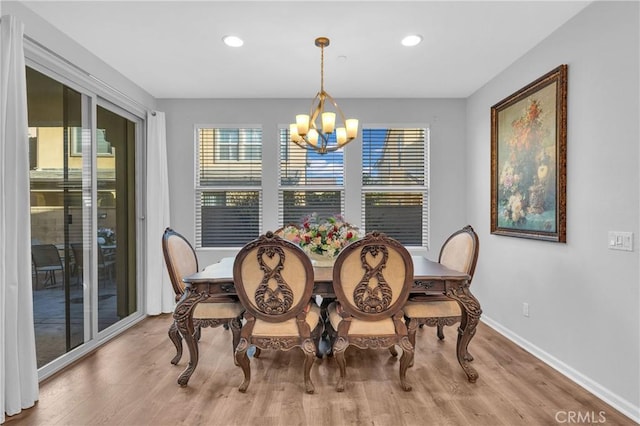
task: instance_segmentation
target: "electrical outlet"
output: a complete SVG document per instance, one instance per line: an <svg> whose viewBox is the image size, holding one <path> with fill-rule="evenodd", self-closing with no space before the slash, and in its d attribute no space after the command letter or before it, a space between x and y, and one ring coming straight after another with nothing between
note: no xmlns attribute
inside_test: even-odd
<svg viewBox="0 0 640 426"><path fill-rule="evenodd" d="M528 317L529 317L529 304L525 302L522 306L522 310L523 316Z"/></svg>

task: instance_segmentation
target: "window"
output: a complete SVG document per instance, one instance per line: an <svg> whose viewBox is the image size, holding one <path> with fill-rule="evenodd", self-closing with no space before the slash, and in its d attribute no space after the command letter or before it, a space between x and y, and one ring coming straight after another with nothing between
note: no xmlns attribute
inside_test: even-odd
<svg viewBox="0 0 640 426"><path fill-rule="evenodd" d="M245 128L219 128L215 129L208 129L207 135L208 139L213 146L216 161L220 162L227 161L231 162L236 161L249 162L261 159L261 140L262 138L261 129Z"/></svg>
<svg viewBox="0 0 640 426"><path fill-rule="evenodd" d="M362 132L362 157L363 161L362 180L362 224L366 232L377 230L383 232L408 246L428 246L428 130L424 128L364 128Z"/></svg>
<svg viewBox="0 0 640 426"><path fill-rule="evenodd" d="M69 135L70 155L75 157L82 156L83 130L81 127L69 127ZM96 131L97 143L96 150L98 156L113 156L114 154L111 143L106 138L106 129L97 128Z"/></svg>
<svg viewBox="0 0 640 426"><path fill-rule="evenodd" d="M257 127L229 128L205 127L197 128L196 221L196 247L235 247L242 246L259 235L261 222L262 172L262 128Z"/></svg>
<svg viewBox="0 0 640 426"><path fill-rule="evenodd" d="M343 209L344 185L343 161L344 157L343 149L322 155L314 151L303 149L289 140L289 128L280 130L280 155L279 192L279 224L299 223L301 218L314 212L321 216L328 216L342 213Z"/></svg>

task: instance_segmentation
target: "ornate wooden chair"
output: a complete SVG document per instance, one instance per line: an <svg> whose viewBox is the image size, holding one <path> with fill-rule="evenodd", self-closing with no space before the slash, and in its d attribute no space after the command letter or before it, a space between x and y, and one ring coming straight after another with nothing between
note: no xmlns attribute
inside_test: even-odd
<svg viewBox="0 0 640 426"><path fill-rule="evenodd" d="M222 325L228 325L232 332L233 337L232 344L232 350L236 347L240 339L241 318L244 308L236 298L225 296L210 297L195 306L193 314L194 330L195 338L199 340L202 327L216 327ZM165 261L174 291L176 302L180 300L185 290L184 277L198 272L198 260L194 249L185 237L170 228L166 228L163 235L162 244ZM168 332L170 339L175 346L177 353L171 361L172 364L177 364L182 357L182 337L174 320Z"/></svg>
<svg viewBox="0 0 640 426"><path fill-rule="evenodd" d="M339 366L340 376L337 386L338 393L344 390L346 369L345 350L351 345L364 349L369 348L393 348L397 343L403 351L400 361L400 381L403 390L410 391L411 387L406 380L406 371L413 361L414 349L409 339L402 309L406 302L413 282L413 264L409 252L397 241L379 232L367 233L364 238L345 247L339 254L333 270L333 284L337 301L329 305L328 312L333 353ZM398 355L393 349L392 355Z"/></svg>
<svg viewBox="0 0 640 426"><path fill-rule="evenodd" d="M443 327L453 325L461 320L461 310L457 302L439 293L437 294L428 294L412 297L405 306L404 312L407 319L410 340L414 346L417 327L423 325L437 327L437 335L440 340L444 339ZM438 262L449 268L466 273L473 277L477 261L479 249L479 239L472 226L468 225L454 233L446 240L441 249ZM469 361L473 359L467 352L467 357Z"/></svg>
<svg viewBox="0 0 640 426"><path fill-rule="evenodd" d="M323 327L320 319L320 308L314 303L310 301L314 285L314 273L310 259L298 246L270 232L242 247L235 259L233 273L234 281L239 298L246 309L245 316L246 322L241 331L240 341L236 348L235 357L244 374L244 380L239 387L239 392L245 392L250 383L251 373L247 349L252 345L259 349L289 350L299 346L305 354L304 367L304 379L306 393L314 393L314 386L310 377L310 373Z"/></svg>

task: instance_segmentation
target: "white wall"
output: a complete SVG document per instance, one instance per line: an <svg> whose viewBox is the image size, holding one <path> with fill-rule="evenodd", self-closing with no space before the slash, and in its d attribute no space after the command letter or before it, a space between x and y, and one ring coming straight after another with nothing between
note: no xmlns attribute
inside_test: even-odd
<svg viewBox="0 0 640 426"><path fill-rule="evenodd" d="M467 224L465 220L466 212L464 157L465 128L464 123L465 101L461 99L341 99L336 99L347 115L357 117L362 125L400 123L429 125L431 132L431 253L427 253L427 257L436 257L440 246L449 234ZM276 165L278 125L287 125L298 112L307 110L313 94L310 87L310 99L274 99L158 100L158 108L166 113L172 227L191 240L195 241L194 172L194 124L260 124L263 128L263 139L266 146L263 162ZM264 196L265 230L277 228L276 215L276 188L264 188L268 195ZM203 249L198 252L200 263L205 265L238 251ZM360 141L356 140L347 145L345 164L349 169L351 153L359 158ZM358 223L357 211L345 211L346 219ZM278 172L273 166L265 171L273 176Z"/></svg>
<svg viewBox="0 0 640 426"><path fill-rule="evenodd" d="M637 2L614 2L591 5L469 98L467 108L468 221L478 226L481 249L473 287L474 294L481 300L485 320L629 415L639 420L640 382L639 249L638 244L639 202L639 6ZM567 244L561 244L490 235L490 107L562 63L568 64ZM612 230L634 232L634 252L615 251L607 249L607 232ZM530 318L522 315L522 302L530 303Z"/></svg>

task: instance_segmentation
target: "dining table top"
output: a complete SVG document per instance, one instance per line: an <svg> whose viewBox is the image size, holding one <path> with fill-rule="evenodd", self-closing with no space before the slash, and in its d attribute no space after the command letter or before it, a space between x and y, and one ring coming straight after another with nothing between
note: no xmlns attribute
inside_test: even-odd
<svg viewBox="0 0 640 426"><path fill-rule="evenodd" d="M471 278L468 274L451 269L437 262L428 259L422 256L413 255L412 258L414 270L414 281L428 281L432 280L441 281L465 281ZM225 257L218 262L207 266L204 270L193 274L184 278L183 281L188 284L207 283L233 283L233 271L234 257ZM333 267L314 267L314 281L317 283L328 283L333 281Z"/></svg>

